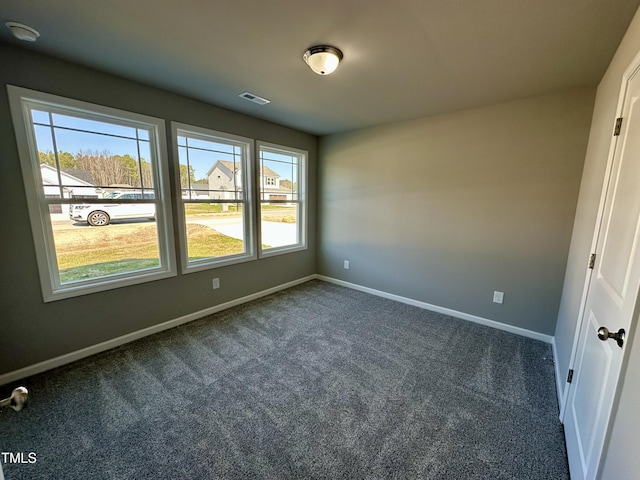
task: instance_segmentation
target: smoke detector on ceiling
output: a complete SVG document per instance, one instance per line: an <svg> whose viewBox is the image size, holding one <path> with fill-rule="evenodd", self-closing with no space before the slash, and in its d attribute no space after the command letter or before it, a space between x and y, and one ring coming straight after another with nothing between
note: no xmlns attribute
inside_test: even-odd
<svg viewBox="0 0 640 480"><path fill-rule="evenodd" d="M17 38L24 41L34 42L40 36L39 32L31 27L21 23L15 22L6 22L6 26L10 29L12 34Z"/></svg>

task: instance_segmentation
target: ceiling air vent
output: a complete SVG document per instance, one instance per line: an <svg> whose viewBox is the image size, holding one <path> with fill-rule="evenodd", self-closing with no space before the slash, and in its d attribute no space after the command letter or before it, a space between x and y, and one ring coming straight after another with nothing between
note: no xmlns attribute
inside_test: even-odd
<svg viewBox="0 0 640 480"><path fill-rule="evenodd" d="M239 97L240 97L260 105L264 105L270 103L270 100L268 100L259 96L253 94L249 92L245 92L239 95Z"/></svg>

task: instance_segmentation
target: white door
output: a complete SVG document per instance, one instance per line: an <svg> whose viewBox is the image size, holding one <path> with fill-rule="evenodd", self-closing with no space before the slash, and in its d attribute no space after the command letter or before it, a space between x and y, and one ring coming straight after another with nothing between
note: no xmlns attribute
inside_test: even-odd
<svg viewBox="0 0 640 480"><path fill-rule="evenodd" d="M598 336L599 327L605 327L612 333L624 329L628 338L632 320L636 318L640 279L640 163L640 74L637 70L629 76L623 104L623 125L615 147L596 248L597 255L587 294L578 343L573 380L570 387L567 408L564 417L565 431L571 476L575 480L596 478L611 412L623 358L627 345L619 346L615 339L601 340Z"/></svg>

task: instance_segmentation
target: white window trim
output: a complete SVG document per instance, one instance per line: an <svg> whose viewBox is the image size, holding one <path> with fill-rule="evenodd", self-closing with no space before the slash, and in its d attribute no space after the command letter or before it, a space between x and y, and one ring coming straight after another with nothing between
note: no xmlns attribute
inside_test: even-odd
<svg viewBox="0 0 640 480"><path fill-rule="evenodd" d="M259 258L264 258L306 250L308 247L307 241L308 231L308 204L307 200L308 178L308 159L309 155L308 151L299 149L293 147L261 141L256 141L256 171L260 173L261 163L260 165L261 157L260 152L263 147L270 149L279 150L285 153L294 153L302 156L298 169L298 201L299 206L297 223L299 243L293 245L271 248L264 251L262 247L261 212L262 203L269 203L268 200L263 201L261 195L261 185L258 185L257 218L258 234L258 251ZM300 188L301 184L304 188Z"/></svg>
<svg viewBox="0 0 640 480"><path fill-rule="evenodd" d="M38 267L44 302L49 302L177 276L171 208L167 151L166 147L165 122L161 119L45 93L7 84L8 94L25 188L29 215L33 233ZM154 182L158 194L156 198L156 218L158 229L160 264L158 268L113 275L65 284L60 284L48 204L42 201L44 197L38 158L38 153L29 112L29 105L33 106L39 103L51 108L51 103L74 110L79 114L86 111L91 117L102 116L112 123L118 123L118 119L124 119L123 125L132 126L139 124L139 128L150 128L151 154L155 155Z"/></svg>
<svg viewBox="0 0 640 480"><path fill-rule="evenodd" d="M255 260L257 260L255 227L256 223L253 189L254 140L249 138L192 125L175 122L171 122L172 132L172 140L174 148L174 161L176 185L181 186L179 148L177 139L180 131L195 137L201 136L202 140L240 143L245 149L245 168L241 168L244 185L248 186L243 191L244 199L236 203L244 203L247 208L243 208L245 245L248 250L244 253L217 258L210 258L189 262L187 245L186 222L184 211L185 200L179 195L177 213L180 225L179 232L179 238L181 254L181 270L183 274L191 273ZM212 200L212 203L223 203Z"/></svg>

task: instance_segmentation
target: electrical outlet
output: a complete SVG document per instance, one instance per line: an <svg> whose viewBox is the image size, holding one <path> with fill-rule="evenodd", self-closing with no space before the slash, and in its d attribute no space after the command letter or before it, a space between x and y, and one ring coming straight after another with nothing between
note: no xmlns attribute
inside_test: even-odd
<svg viewBox="0 0 640 480"><path fill-rule="evenodd" d="M348 260L344 260L344 269L349 269L350 267L350 262Z"/></svg>
<svg viewBox="0 0 640 480"><path fill-rule="evenodd" d="M213 278L212 283L213 290L214 289L219 289L220 287L220 279L218 278Z"/></svg>
<svg viewBox="0 0 640 480"><path fill-rule="evenodd" d="M496 291L494 291L493 297L493 301L494 303L503 304L504 298L504 292Z"/></svg>

